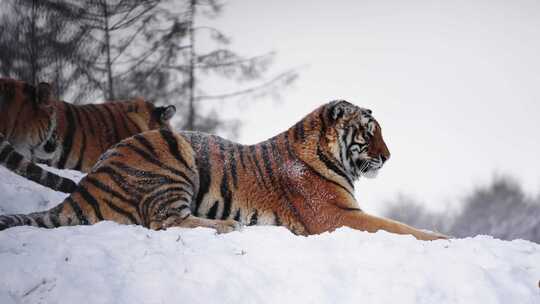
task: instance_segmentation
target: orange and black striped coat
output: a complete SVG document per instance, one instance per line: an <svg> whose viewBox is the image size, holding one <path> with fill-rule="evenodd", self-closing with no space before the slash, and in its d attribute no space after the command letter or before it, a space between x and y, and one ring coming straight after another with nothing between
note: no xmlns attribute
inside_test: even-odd
<svg viewBox="0 0 540 304"><path fill-rule="evenodd" d="M137 98L130 100L109 102L98 104L75 105L61 101L52 101L51 105L55 108L56 116L56 129L40 154L35 153L33 158L36 162L45 164L62 169L70 169L87 172L92 168L103 152L115 144L128 137L145 131L162 128L169 128L169 121L175 112L175 106L157 107L141 98Z"/></svg>
<svg viewBox="0 0 540 304"><path fill-rule="evenodd" d="M103 152L123 139L141 132L169 126L168 122L175 112L174 106L158 107L137 97L133 100L84 105L74 105L61 101L50 99L50 86L46 83L40 83L37 88L25 82L4 78L0 78L0 163L16 173L52 189L69 193L74 190L76 184L72 181L45 170L34 163L44 163L54 167L78 170L88 172Z"/></svg>

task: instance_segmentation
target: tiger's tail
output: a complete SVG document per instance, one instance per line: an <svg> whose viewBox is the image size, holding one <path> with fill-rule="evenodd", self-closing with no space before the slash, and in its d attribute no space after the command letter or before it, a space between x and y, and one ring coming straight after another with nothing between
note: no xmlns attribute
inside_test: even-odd
<svg viewBox="0 0 540 304"><path fill-rule="evenodd" d="M11 227L20 226L30 226L46 228L53 228L63 226L67 226L74 225L80 223L73 222L69 216L62 215L63 211L63 204L46 211L27 214L5 215L0 215L0 231L7 229Z"/></svg>
<svg viewBox="0 0 540 304"><path fill-rule="evenodd" d="M2 165L11 171L32 181L54 190L66 193L71 193L76 189L77 185L73 180L55 174L44 169L27 159L21 154L16 151L10 143L6 140L2 134L0 134L0 164Z"/></svg>

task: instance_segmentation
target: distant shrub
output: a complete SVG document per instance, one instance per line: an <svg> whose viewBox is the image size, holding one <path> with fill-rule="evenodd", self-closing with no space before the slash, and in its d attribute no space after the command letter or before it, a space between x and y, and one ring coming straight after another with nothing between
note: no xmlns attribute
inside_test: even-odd
<svg viewBox="0 0 540 304"><path fill-rule="evenodd" d="M480 234L490 235L505 240L524 239L540 243L540 195L535 199L527 197L519 184L509 177L496 177L488 187L478 187L464 198L462 209L455 213L439 213L430 211L412 199L401 195L393 202L389 202L390 206L385 212L385 216L407 223L416 227L439 231L453 236L460 237L474 236Z"/></svg>

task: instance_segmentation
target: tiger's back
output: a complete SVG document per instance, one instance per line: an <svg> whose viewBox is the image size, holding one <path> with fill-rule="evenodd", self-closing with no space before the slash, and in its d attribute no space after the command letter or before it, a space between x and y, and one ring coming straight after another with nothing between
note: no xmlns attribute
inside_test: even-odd
<svg viewBox="0 0 540 304"><path fill-rule="evenodd" d="M131 100L110 102L99 104L75 105L60 101L53 103L57 113L57 127L50 145L36 159L37 162L45 163L54 167L71 169L88 172L99 158L101 154L113 145L128 137L145 131L164 127L169 128L168 122L175 112L174 106L164 107L157 107L141 98L136 98Z"/></svg>

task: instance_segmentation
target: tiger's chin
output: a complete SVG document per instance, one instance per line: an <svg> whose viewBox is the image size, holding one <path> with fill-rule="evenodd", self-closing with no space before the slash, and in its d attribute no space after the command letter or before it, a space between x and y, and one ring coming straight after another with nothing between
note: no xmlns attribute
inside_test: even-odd
<svg viewBox="0 0 540 304"><path fill-rule="evenodd" d="M375 170L370 170L362 174L365 178L372 179L376 178L378 176L379 170L377 169Z"/></svg>

